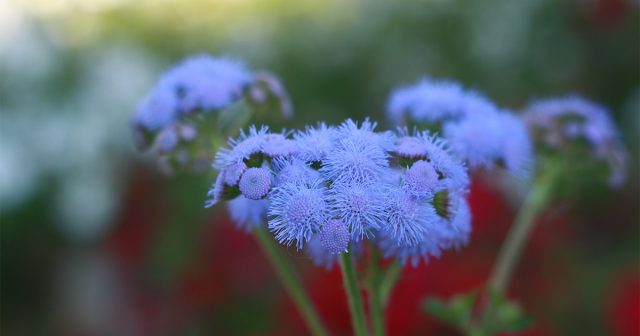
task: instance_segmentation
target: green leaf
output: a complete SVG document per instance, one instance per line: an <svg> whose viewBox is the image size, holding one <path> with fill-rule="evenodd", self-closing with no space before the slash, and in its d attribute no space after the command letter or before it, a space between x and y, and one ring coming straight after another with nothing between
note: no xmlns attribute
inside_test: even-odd
<svg viewBox="0 0 640 336"><path fill-rule="evenodd" d="M426 299L424 304L424 308L427 313L442 321L461 328L464 329L468 326L471 318L473 308L477 298L477 293L474 292L454 296L447 302L445 302L440 299L431 297Z"/></svg>
<svg viewBox="0 0 640 336"><path fill-rule="evenodd" d="M503 295L493 294L492 301L492 306L490 319L486 326L486 330L492 333L501 332L513 332L525 330L531 326L533 322L531 318L525 315L520 306L516 303L512 301L508 301Z"/></svg>

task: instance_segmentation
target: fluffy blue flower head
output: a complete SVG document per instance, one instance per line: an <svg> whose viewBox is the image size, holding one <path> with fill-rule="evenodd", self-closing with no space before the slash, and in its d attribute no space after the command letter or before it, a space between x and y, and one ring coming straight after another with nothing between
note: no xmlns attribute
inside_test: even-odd
<svg viewBox="0 0 640 336"><path fill-rule="evenodd" d="M320 123L316 128L309 127L308 126L304 132L297 132L294 136L298 148L296 153L297 157L306 162L322 162L333 148L337 135L337 131L332 127L328 127L325 123Z"/></svg>
<svg viewBox="0 0 640 336"><path fill-rule="evenodd" d="M294 242L299 250L305 242L309 241L314 233L319 231L320 227L325 223L328 211L325 193L318 182L308 186L289 183L276 187L273 191L269 198L270 202L269 213L270 218L268 225L269 229L274 232L278 241L283 244L290 245Z"/></svg>
<svg viewBox="0 0 640 336"><path fill-rule="evenodd" d="M396 257L403 264L409 263L415 267L422 261L427 262L433 257L437 258L441 256L443 250L457 249L464 245L468 242L471 231L471 218L469 209L466 201L462 200L456 210L455 215L451 221L440 218L433 221L429 231L416 245L398 245L395 239L389 235L384 235L380 241L380 247L384 252L385 256L390 257Z"/></svg>
<svg viewBox="0 0 640 336"><path fill-rule="evenodd" d="M425 159L427 156L427 145L421 139L411 136L405 134L397 138L396 145L394 152L399 158L406 159L414 159L412 160ZM406 130L403 131L401 130L402 133L406 133Z"/></svg>
<svg viewBox="0 0 640 336"><path fill-rule="evenodd" d="M407 119L422 123L436 123L463 118L469 113L492 106L490 101L475 91L465 90L460 84L450 81L442 80L438 81L424 78L413 86L406 86L395 90L391 95L387 104L387 116L398 125L406 124Z"/></svg>
<svg viewBox="0 0 640 336"><path fill-rule="evenodd" d="M388 160L389 156L387 152L393 149L394 143L393 136L387 132L378 134L372 131L376 125L365 120L360 127L352 120L348 120L338 128L337 138L333 150L327 155L320 170L326 180L347 184L358 183L374 183L380 180L389 164Z"/></svg>
<svg viewBox="0 0 640 336"><path fill-rule="evenodd" d="M415 246L425 239L432 226L438 219L435 210L431 205L421 202L416 198L401 190L393 190L387 195L385 215L385 233L395 241L397 245L404 246Z"/></svg>
<svg viewBox="0 0 640 336"><path fill-rule="evenodd" d="M216 58L206 55L197 55L180 62L163 75L156 86L141 103L134 118L134 122L150 131L154 131L175 121L182 115L197 110L209 111L219 109L224 107L240 97L244 86L248 85L253 80L253 75L241 62L228 58Z"/></svg>
<svg viewBox="0 0 640 336"><path fill-rule="evenodd" d="M342 184L338 183L333 185L329 193L329 202L333 216L345 224L349 229L353 238L356 242L372 234L373 231L379 229L383 223L385 206L381 191L384 186L377 184L372 185L350 184Z"/></svg>
<svg viewBox="0 0 640 336"><path fill-rule="evenodd" d="M438 174L441 186L438 189L445 187L461 191L466 191L470 182L468 174L465 165L452 154L448 148L447 142L439 137L430 135L424 132L417 135L427 147L427 161L431 164Z"/></svg>
<svg viewBox="0 0 640 336"><path fill-rule="evenodd" d="M265 197L271 188L271 180L270 171L264 168L249 168L242 176L240 179L239 186L240 191L246 198L254 200L259 200Z"/></svg>
<svg viewBox="0 0 640 336"><path fill-rule="evenodd" d="M289 183L307 185L311 184L320 179L320 173L311 168L304 162L296 158L276 158L273 162L274 169L276 173L276 184L279 185Z"/></svg>
<svg viewBox="0 0 640 336"><path fill-rule="evenodd" d="M435 81L425 78L414 85L402 87L394 91L389 98L387 105L387 112L390 119L398 124L404 124L408 114L413 120L427 122L435 122L446 118L459 116L463 112L461 102L464 97L464 90L460 85L454 82L446 81Z"/></svg>
<svg viewBox="0 0 640 336"><path fill-rule="evenodd" d="M423 160L419 160L414 163L406 172L404 180L404 187L409 193L417 197L425 197L434 193L438 185L439 179L438 174L433 166L429 163Z"/></svg>
<svg viewBox="0 0 640 336"><path fill-rule="evenodd" d="M217 152L214 163L214 168L218 168L218 169L237 164L249 160L252 155L260 153L262 149L268 129L267 127L256 128L255 126L251 126L248 132L242 130L239 137L236 139L229 139L229 148L222 148Z"/></svg>
<svg viewBox="0 0 640 336"><path fill-rule="evenodd" d="M243 196L239 196L234 199L229 201L227 204L230 216L234 224L240 229L248 233L253 227L261 225L265 220L267 213L269 203L268 200L255 200L249 199Z"/></svg>
<svg viewBox="0 0 640 336"><path fill-rule="evenodd" d="M516 176L525 176L532 161L533 155L531 141L522 121L509 113L492 109L488 109L469 114L460 121L446 124L444 130L445 137L458 157L464 159L471 168L482 168L489 169L496 165L503 165Z"/></svg>
<svg viewBox="0 0 640 336"><path fill-rule="evenodd" d="M324 249L332 254L339 254L347 251L350 239L350 234L346 225L342 221L333 219L326 222L323 226L320 232L320 241Z"/></svg>
<svg viewBox="0 0 640 336"><path fill-rule="evenodd" d="M292 155L296 150L296 143L292 140L286 138L285 135L281 134L273 133L275 134L267 134L262 145L262 150L264 154L271 158L284 157L288 157Z"/></svg>

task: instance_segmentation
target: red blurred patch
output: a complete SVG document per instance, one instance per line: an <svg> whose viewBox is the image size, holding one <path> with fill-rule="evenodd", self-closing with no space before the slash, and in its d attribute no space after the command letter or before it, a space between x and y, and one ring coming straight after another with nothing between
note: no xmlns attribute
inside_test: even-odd
<svg viewBox="0 0 640 336"><path fill-rule="evenodd" d="M625 272L616 280L613 287L610 291L606 314L607 323L613 335L628 336L635 336L640 335L640 273L634 270Z"/></svg>

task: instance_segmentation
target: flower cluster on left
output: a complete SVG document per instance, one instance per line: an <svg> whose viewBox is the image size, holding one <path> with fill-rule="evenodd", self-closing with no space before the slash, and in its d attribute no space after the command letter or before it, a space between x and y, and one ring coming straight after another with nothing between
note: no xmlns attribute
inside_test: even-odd
<svg viewBox="0 0 640 336"><path fill-rule="evenodd" d="M187 58L169 69L140 103L132 121L136 145L142 149L152 148L159 155L161 167L170 172L174 166L186 167L197 170L205 169L211 160L211 153L218 144L213 142L211 134L221 133L221 130L239 128L250 118L254 111L271 104L288 118L292 113L290 101L278 78L268 72L255 72L248 69L242 62L227 57L214 57L203 54Z"/></svg>
<svg viewBox="0 0 640 336"><path fill-rule="evenodd" d="M376 124L367 120L359 124L350 119L335 127L322 124L299 131L272 133L265 127L251 127L217 153L213 167L220 172L208 195L207 208L221 201L227 201L231 217L240 228L247 230L266 222L278 242L305 250L316 264L331 267L342 252L358 253L366 240L370 246L378 248L388 257L394 257L403 263L410 262L414 265L433 256L439 256L442 250L456 248L466 243L471 230L470 215L466 199L469 180L465 166L451 155L444 140L428 133L399 129L395 132L375 132Z"/></svg>

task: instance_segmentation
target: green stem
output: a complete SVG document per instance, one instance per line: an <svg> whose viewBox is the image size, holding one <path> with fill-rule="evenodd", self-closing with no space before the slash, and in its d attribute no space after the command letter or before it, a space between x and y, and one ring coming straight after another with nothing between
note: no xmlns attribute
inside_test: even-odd
<svg viewBox="0 0 640 336"><path fill-rule="evenodd" d="M402 264L395 260L391 265L388 266L382 279L380 286L380 295L382 299L383 307L386 306L392 291L400 275L403 268Z"/></svg>
<svg viewBox="0 0 640 336"><path fill-rule="evenodd" d="M380 258L379 252L374 246L370 246L371 257L369 265L369 277L368 288L371 311L371 320L373 335L376 336L385 336L385 323L384 306L381 293L381 287Z"/></svg>
<svg viewBox="0 0 640 336"><path fill-rule="evenodd" d="M286 257L282 252L279 246L264 228L254 228L256 238L275 270L286 290L293 300L304 319L312 334L318 336L328 335L310 299L306 293L300 280L294 271L293 265L289 262Z"/></svg>
<svg viewBox="0 0 640 336"><path fill-rule="evenodd" d="M365 318L364 309L356 276L354 264L350 253L341 253L341 267L343 275L343 281L345 285L346 292L348 299L354 333L357 336L367 336L367 332L365 322Z"/></svg>
<svg viewBox="0 0 640 336"><path fill-rule="evenodd" d="M533 186L520 209L501 249L488 284L488 293L490 296L497 295L503 295L507 287L516 264L528 237L534 225L536 216L546 204L550 196L554 181L555 173L549 170L548 174L542 176Z"/></svg>

